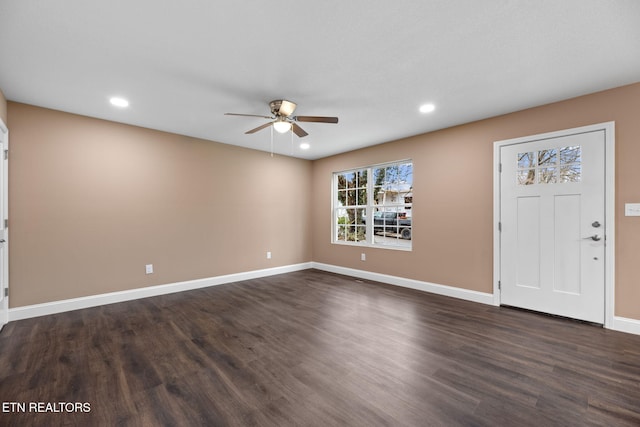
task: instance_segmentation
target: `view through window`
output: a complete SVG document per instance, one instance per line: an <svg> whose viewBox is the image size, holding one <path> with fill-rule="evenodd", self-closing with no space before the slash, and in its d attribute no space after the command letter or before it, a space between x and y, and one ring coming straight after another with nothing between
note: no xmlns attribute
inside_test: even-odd
<svg viewBox="0 0 640 427"><path fill-rule="evenodd" d="M363 245L371 245L404 249L411 249L413 220L412 210L413 194L413 163L409 160L372 166L334 173L333 228L333 242Z"/></svg>

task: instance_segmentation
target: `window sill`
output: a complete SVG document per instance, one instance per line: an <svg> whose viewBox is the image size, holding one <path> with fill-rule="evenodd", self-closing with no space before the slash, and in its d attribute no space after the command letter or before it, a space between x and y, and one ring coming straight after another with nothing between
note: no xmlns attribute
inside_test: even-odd
<svg viewBox="0 0 640 427"><path fill-rule="evenodd" d="M409 246L391 245L377 244L373 244L365 242L350 242L336 241L332 241L331 244L345 246L349 246L365 248L370 248L390 250L409 252L412 252L412 248L411 243Z"/></svg>

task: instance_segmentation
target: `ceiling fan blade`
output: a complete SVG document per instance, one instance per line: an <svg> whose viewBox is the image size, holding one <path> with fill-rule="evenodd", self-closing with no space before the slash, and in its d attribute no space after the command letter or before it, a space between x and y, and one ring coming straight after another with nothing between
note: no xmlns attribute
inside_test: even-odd
<svg viewBox="0 0 640 427"><path fill-rule="evenodd" d="M336 117L311 116L297 116L293 118L293 119L297 121L304 122L311 122L332 123L338 123L338 118Z"/></svg>
<svg viewBox="0 0 640 427"><path fill-rule="evenodd" d="M258 127L245 132L245 134L252 134L261 130L272 125L272 122L268 122Z"/></svg>
<svg viewBox="0 0 640 427"><path fill-rule="evenodd" d="M295 123L291 123L293 132L299 137L301 138L307 136L308 134L308 133Z"/></svg>
<svg viewBox="0 0 640 427"><path fill-rule="evenodd" d="M257 117L269 119L273 119L273 117L272 116L256 115L250 114L232 113L224 113L224 115L238 116L251 117Z"/></svg>

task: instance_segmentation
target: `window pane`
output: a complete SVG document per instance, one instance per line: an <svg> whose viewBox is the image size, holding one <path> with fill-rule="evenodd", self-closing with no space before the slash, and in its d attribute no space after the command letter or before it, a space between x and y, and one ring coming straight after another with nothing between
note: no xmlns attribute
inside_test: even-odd
<svg viewBox="0 0 640 427"><path fill-rule="evenodd" d="M356 175L354 172L350 172L345 174L345 178L347 182L347 188L355 188L356 186Z"/></svg>
<svg viewBox="0 0 640 427"><path fill-rule="evenodd" d="M365 187L366 189L367 183L367 170L362 170L358 172L358 187Z"/></svg>
<svg viewBox="0 0 640 427"><path fill-rule="evenodd" d="M337 176L338 186L338 190L346 189L347 184L346 183L346 178L344 174L340 174Z"/></svg>
<svg viewBox="0 0 640 427"><path fill-rule="evenodd" d="M560 164L577 163L581 162L581 146L573 146L571 147L564 147L560 149Z"/></svg>
<svg viewBox="0 0 640 427"><path fill-rule="evenodd" d="M361 242L366 241L366 227L362 226L356 226L353 233L352 237L352 241Z"/></svg>
<svg viewBox="0 0 640 427"><path fill-rule="evenodd" d="M356 210L354 209L348 209L346 210L347 214L347 224L355 224L356 212Z"/></svg>
<svg viewBox="0 0 640 427"><path fill-rule="evenodd" d="M354 190L348 190L347 193L347 201L346 205L349 206L353 206L357 204L356 193L356 191Z"/></svg>
<svg viewBox="0 0 640 427"><path fill-rule="evenodd" d="M400 237L405 240L411 240L412 232L411 226L404 226L400 231Z"/></svg>
<svg viewBox="0 0 640 427"><path fill-rule="evenodd" d="M407 184L412 185L413 179L413 171L412 164L408 163L404 164L400 164L398 168L399 172L399 179L400 183L404 183Z"/></svg>
<svg viewBox="0 0 640 427"><path fill-rule="evenodd" d="M386 169L384 168L373 168L374 181L374 185L378 187L383 185L385 181L385 177L386 175L385 173Z"/></svg>
<svg viewBox="0 0 640 427"><path fill-rule="evenodd" d="M345 209L338 209L336 213L336 222L338 225L342 225L347 224L348 220L348 218L347 213Z"/></svg>
<svg viewBox="0 0 640 427"><path fill-rule="evenodd" d="M355 216L356 224L363 225L367 224L366 223L366 209L356 209L356 214Z"/></svg>
<svg viewBox="0 0 640 427"><path fill-rule="evenodd" d="M518 185L530 185L535 183L535 169L528 169L524 170L519 170L517 173L517 181Z"/></svg>
<svg viewBox="0 0 640 427"><path fill-rule="evenodd" d="M384 195L385 193L382 187L378 186L377 186L375 187L374 188L374 204L383 204L384 202Z"/></svg>
<svg viewBox="0 0 640 427"><path fill-rule="evenodd" d="M386 181L387 185L392 186L393 186L398 183L399 179L399 175L398 168L397 166L391 166L386 168Z"/></svg>
<svg viewBox="0 0 640 427"><path fill-rule="evenodd" d="M560 182L579 182L581 179L581 164L574 164L572 165L566 165L560 167Z"/></svg>
<svg viewBox="0 0 640 427"><path fill-rule="evenodd" d="M540 150L538 153L538 165L540 166L553 165L557 163L557 149L549 149L545 150Z"/></svg>
<svg viewBox="0 0 640 427"><path fill-rule="evenodd" d="M539 173L539 182L542 183L556 183L557 181L557 168L553 167L549 167L547 168L540 168Z"/></svg>
<svg viewBox="0 0 640 427"><path fill-rule="evenodd" d="M530 168L535 166L534 152L526 152L524 153L519 153L518 156L518 168Z"/></svg>
<svg viewBox="0 0 640 427"><path fill-rule="evenodd" d="M338 197L338 205L341 206L345 206L347 203L347 194L346 190L339 190L337 195Z"/></svg>
<svg viewBox="0 0 640 427"><path fill-rule="evenodd" d="M357 196L357 204L358 206L362 206L367 204L367 193L366 188L362 189L358 189L356 192Z"/></svg>

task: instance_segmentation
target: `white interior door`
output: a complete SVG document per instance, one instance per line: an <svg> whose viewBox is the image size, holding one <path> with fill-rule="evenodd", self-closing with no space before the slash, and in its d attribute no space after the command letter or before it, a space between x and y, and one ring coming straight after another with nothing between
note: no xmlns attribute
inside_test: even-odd
<svg viewBox="0 0 640 427"><path fill-rule="evenodd" d="M500 177L500 258L501 304L513 306L603 324L605 314L605 238L606 234L605 209L605 130L596 130L549 138L536 139L500 147L501 172Z"/></svg>
<svg viewBox="0 0 640 427"><path fill-rule="evenodd" d="M8 214L8 196L7 192L8 176L8 161L4 151L8 149L8 129L0 119L0 330L8 321L8 233L5 225L5 220Z"/></svg>

